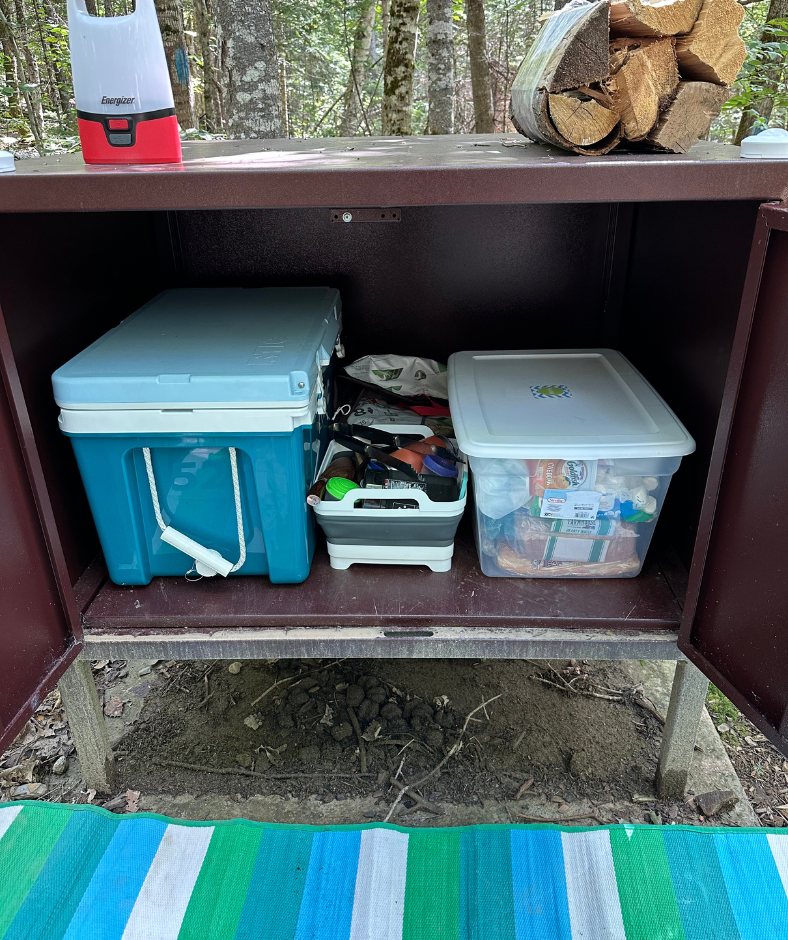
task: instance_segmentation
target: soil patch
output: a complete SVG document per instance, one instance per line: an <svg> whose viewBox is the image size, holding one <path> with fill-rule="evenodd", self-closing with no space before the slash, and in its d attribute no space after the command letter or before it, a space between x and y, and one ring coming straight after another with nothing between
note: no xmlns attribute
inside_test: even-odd
<svg viewBox="0 0 788 940"><path fill-rule="evenodd" d="M632 701L631 680L618 663L440 660L281 660L241 663L240 671L227 662L163 664L168 682L150 691L138 721L117 746L122 787L137 791L171 793L274 794L302 798L317 794L325 801L380 793L382 814L392 797L382 791L392 773L405 782L417 780L440 763L455 743L467 715L481 703L502 695L473 716L459 750L423 788L422 795L429 800L469 804L487 799L511 800L530 778L534 789L554 794L556 803L568 808L580 796L597 802L631 800L633 793L651 793L661 731L658 719ZM622 690L624 701L615 702L599 697ZM366 775L362 774L359 733L363 739ZM574 693L547 684L572 683ZM211 767L231 772L209 773Z"/></svg>

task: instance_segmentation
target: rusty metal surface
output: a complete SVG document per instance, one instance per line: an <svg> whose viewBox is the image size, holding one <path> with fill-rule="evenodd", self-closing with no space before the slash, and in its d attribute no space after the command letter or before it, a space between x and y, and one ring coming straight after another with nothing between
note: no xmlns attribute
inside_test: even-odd
<svg viewBox="0 0 788 940"><path fill-rule="evenodd" d="M762 208L754 242L712 460L680 635L680 648L762 729L783 752L788 754L788 604L788 559L784 513L786 446L788 425L788 236L785 209Z"/></svg>
<svg viewBox="0 0 788 940"><path fill-rule="evenodd" d="M0 662L2 669L0 685L0 752L15 737L39 702L78 652L81 629L54 523L26 409L5 329L0 315L0 474Z"/></svg>
<svg viewBox="0 0 788 940"><path fill-rule="evenodd" d="M540 658L675 660L684 658L676 646L676 632L662 630L634 631L537 628L486 628L438 627L422 630L388 630L381 628L340 627L336 628L270 628L223 630L148 631L144 632L90 630L80 657L88 659L254 659L292 657L325 658L349 657L422 658L484 658L499 659Z"/></svg>
<svg viewBox="0 0 788 940"><path fill-rule="evenodd" d="M292 627L355 626L418 627L455 626L568 628L633 630L677 630L681 610L657 563L649 561L639 578L570 580L490 578L482 574L467 519L458 531L452 568L449 573L433 573L422 567L356 565L345 571L331 569L326 551L318 547L309 577L303 584L274 585L265 577L212 578L193 583L180 578L156 578L148 587L121 587L106 581L82 617L86 632L95 629L108 630L287 626Z"/></svg>
<svg viewBox="0 0 788 940"><path fill-rule="evenodd" d="M0 211L57 211L222 208L266 206L403 206L444 204L778 199L788 194L788 171L781 161L741 160L738 148L702 142L683 155L614 153L600 158L571 155L511 134L303 140L192 142L184 143L183 165L114 167L86 166L78 153L17 162L17 172L0 176Z"/></svg>

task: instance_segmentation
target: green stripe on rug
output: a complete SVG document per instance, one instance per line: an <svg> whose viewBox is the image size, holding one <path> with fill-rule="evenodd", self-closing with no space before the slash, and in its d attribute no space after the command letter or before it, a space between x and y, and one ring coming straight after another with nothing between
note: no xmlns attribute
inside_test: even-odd
<svg viewBox="0 0 788 940"><path fill-rule="evenodd" d="M188 905L177 940L225 940L234 936L240 919L263 833L262 829L241 822L237 824L216 827Z"/></svg>
<svg viewBox="0 0 788 940"><path fill-rule="evenodd" d="M407 873L402 940L459 940L460 833L456 831L419 829L409 831Z"/></svg>
<svg viewBox="0 0 788 940"><path fill-rule="evenodd" d="M13 873L13 877L4 876L4 887L1 895L2 903L0 907L0 937L4 934L24 901L70 817L70 810L65 807L59 812L28 812L25 806L16 818L0 842L0 872Z"/></svg>
<svg viewBox="0 0 788 940"><path fill-rule="evenodd" d="M506 827L462 831L461 837L460 886L460 908L461 940L516 940L514 913L510 832Z"/></svg>
<svg viewBox="0 0 788 940"><path fill-rule="evenodd" d="M675 896L669 865L661 830L644 828L622 828L609 830L619 898L627 940L686 940Z"/></svg>

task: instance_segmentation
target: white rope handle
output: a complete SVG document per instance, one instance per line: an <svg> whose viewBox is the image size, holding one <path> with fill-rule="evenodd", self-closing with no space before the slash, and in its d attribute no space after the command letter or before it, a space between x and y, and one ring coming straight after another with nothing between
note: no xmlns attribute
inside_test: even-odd
<svg viewBox="0 0 788 940"><path fill-rule="evenodd" d="M239 548L239 561L230 569L233 573L242 567L246 559L246 546L244 536L242 510L238 470L236 448L228 447L230 460L234 497ZM150 447L142 447L143 455L147 473L154 512L157 523L163 533L167 529L161 511L157 487L152 465Z"/></svg>

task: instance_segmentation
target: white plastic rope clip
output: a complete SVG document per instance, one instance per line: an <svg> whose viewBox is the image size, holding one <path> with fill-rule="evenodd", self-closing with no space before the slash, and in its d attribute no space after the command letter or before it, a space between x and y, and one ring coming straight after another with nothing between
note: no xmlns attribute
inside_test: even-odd
<svg viewBox="0 0 788 940"><path fill-rule="evenodd" d="M165 524L161 511L156 483L152 465L150 448L142 447L146 467L154 513L161 532L161 540L194 558L194 567L187 574L187 580L197 580L201 577L214 577L217 573L225 577L240 569L246 561L246 547L244 537L236 448L229 447L239 546L239 561L234 564L228 561L216 550L209 549L175 529ZM188 577L196 573L198 577Z"/></svg>

